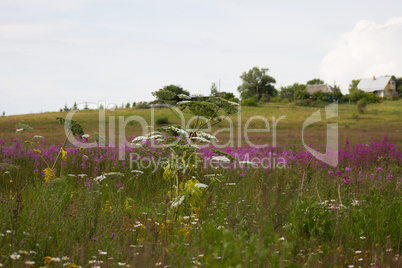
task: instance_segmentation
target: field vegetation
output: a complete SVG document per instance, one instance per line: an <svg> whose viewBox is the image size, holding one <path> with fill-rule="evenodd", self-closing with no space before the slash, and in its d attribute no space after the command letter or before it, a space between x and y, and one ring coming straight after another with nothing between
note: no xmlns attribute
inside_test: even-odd
<svg viewBox="0 0 402 268"><path fill-rule="evenodd" d="M155 118L167 118L169 125L146 132L134 121L126 121L125 137L132 146L124 148L124 157L120 161L121 151L117 139L111 141L108 130L113 123L117 132L119 116L125 119L137 114L151 124L151 109L134 109L105 110L106 127L106 145L87 149L84 145L94 141L99 128L99 110L77 111L73 118L88 136L81 135L76 144L66 142L65 127L70 133L75 123L54 118L66 118L67 112L0 117L0 267L117 267L121 266L142 267L400 267L402 231L402 156L401 152L402 100L366 105L365 113L359 113L356 105L340 104L338 118L325 119L325 112L321 111L322 121L309 126L304 133L305 143L322 151L326 137L326 124L339 122L339 140L338 165L334 167L319 161L302 146L301 129L305 120L320 108L297 106L291 103L268 103L255 107L245 107L239 117L229 102L223 101L213 109L208 120L214 122L215 111L228 116L235 126L233 147L201 146L217 140L210 134L220 130L216 137L221 145L230 141L227 119L212 127L212 132L202 129L199 121L193 121L188 131L172 126L181 122L166 108L155 109ZM254 116L262 116L249 122L249 128L260 129L266 126L261 118L268 118L271 132L249 132L252 144L269 144L264 149L249 145L243 134L248 120ZM273 132L272 117L286 116L276 126L276 148L272 144ZM183 104L182 110L199 111L189 104Z"/></svg>

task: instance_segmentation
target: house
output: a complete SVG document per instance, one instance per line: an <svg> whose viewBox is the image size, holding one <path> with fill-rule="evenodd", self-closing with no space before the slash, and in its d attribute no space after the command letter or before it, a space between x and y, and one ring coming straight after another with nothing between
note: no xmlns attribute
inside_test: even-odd
<svg viewBox="0 0 402 268"><path fill-rule="evenodd" d="M306 89L309 94L311 95L316 92L321 91L325 93L334 93L340 91L336 88L332 87L327 84L316 84L314 85L307 85Z"/></svg>
<svg viewBox="0 0 402 268"><path fill-rule="evenodd" d="M396 85L395 81L390 77L380 77L376 78L374 75L373 78L369 78L361 79L357 87L358 89L362 90L367 93L372 93L377 96L382 98L387 97L393 97L397 96Z"/></svg>

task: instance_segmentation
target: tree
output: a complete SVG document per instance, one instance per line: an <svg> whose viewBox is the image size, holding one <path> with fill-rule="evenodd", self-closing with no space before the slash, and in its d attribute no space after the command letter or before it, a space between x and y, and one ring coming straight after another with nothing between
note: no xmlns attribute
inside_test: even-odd
<svg viewBox="0 0 402 268"><path fill-rule="evenodd" d="M281 87L280 95L282 97L280 98L292 100L299 99L295 97L299 91L305 91L306 89L306 85L297 83L293 83L295 84L285 87ZM308 95L307 98L309 97ZM304 95L303 93L302 95Z"/></svg>
<svg viewBox="0 0 402 268"><path fill-rule="evenodd" d="M189 96L190 95L188 91L179 86L171 84L171 85L164 86L163 88L158 90L158 91L152 93L153 95L157 100L157 102L164 102L174 104L182 100L178 95L181 94Z"/></svg>
<svg viewBox="0 0 402 268"><path fill-rule="evenodd" d="M213 84L212 82L211 89L211 94L209 95L217 97L218 95L218 91L215 81Z"/></svg>
<svg viewBox="0 0 402 268"><path fill-rule="evenodd" d="M393 75L392 78L395 82L396 90L397 91L399 96L401 96L402 92L402 77L398 77L398 78Z"/></svg>
<svg viewBox="0 0 402 268"><path fill-rule="evenodd" d="M78 107L76 101L75 103L74 101L73 110L78 110Z"/></svg>
<svg viewBox="0 0 402 268"><path fill-rule="evenodd" d="M320 80L322 79L316 78L314 79L313 79L307 82L307 85L324 84L324 81Z"/></svg>
<svg viewBox="0 0 402 268"><path fill-rule="evenodd" d="M357 87L361 79L354 79L354 81L353 79L349 85L349 92L350 94L359 89Z"/></svg>
<svg viewBox="0 0 402 268"><path fill-rule="evenodd" d="M241 97L244 99L255 97L257 98L257 101L261 98L263 94L267 94L269 96L275 96L277 93L277 91L272 84L276 83L275 79L267 74L265 73L269 71L268 67L259 69L258 67L255 67L248 71L249 72L245 72L239 77L244 81L238 88Z"/></svg>

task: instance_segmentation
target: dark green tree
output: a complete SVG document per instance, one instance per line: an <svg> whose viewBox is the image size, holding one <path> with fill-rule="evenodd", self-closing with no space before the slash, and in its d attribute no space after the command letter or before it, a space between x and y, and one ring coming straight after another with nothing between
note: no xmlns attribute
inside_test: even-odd
<svg viewBox="0 0 402 268"><path fill-rule="evenodd" d="M244 72L240 77L243 82L238 88L240 95L244 100L249 98L256 97L257 101L261 98L263 94L270 96L275 96L277 93L277 91L272 84L276 83L275 79L267 74L266 73L270 70L267 68L261 68L255 67L248 71L249 72Z"/></svg>
<svg viewBox="0 0 402 268"><path fill-rule="evenodd" d="M354 81L353 79L349 85L349 92L350 94L359 89L357 87L361 79L354 79Z"/></svg>
<svg viewBox="0 0 402 268"><path fill-rule="evenodd" d="M401 96L402 92L402 77L398 77L398 78L393 75L392 78L395 81L396 85L396 91L397 91L399 96Z"/></svg>
<svg viewBox="0 0 402 268"><path fill-rule="evenodd" d="M74 101L73 110L78 110L78 107L76 101L75 103Z"/></svg>
<svg viewBox="0 0 402 268"><path fill-rule="evenodd" d="M182 100L180 97L178 97L179 94L183 94L188 96L190 95L189 91L185 90L181 87L176 85L167 85L157 91L152 93L154 97L155 97L157 102L164 102L174 104Z"/></svg>
<svg viewBox="0 0 402 268"><path fill-rule="evenodd" d="M323 83L325 82L318 78L315 78L315 79L310 80L307 82L307 86L308 85L323 84L325 84Z"/></svg>
<svg viewBox="0 0 402 268"><path fill-rule="evenodd" d="M299 98L296 98L297 94L299 91L303 91L304 92L306 89L306 85L297 83L293 83L295 84L285 87L281 87L281 90L279 94L280 94L281 98L291 100L295 100ZM309 97L308 95L307 98ZM303 95L305 94L301 94Z"/></svg>

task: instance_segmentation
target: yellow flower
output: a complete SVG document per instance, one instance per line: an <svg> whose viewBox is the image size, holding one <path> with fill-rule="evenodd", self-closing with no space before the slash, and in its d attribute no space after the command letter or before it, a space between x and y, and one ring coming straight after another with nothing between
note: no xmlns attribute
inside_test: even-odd
<svg viewBox="0 0 402 268"><path fill-rule="evenodd" d="M53 169L49 167L43 170L43 171L45 175L45 181L48 182L53 179L55 178L55 173Z"/></svg>
<svg viewBox="0 0 402 268"><path fill-rule="evenodd" d="M50 263L51 261L51 257L47 256L49 257L45 257L44 260L44 264L46 265Z"/></svg>
<svg viewBox="0 0 402 268"><path fill-rule="evenodd" d="M67 156L68 152L65 150L63 149L65 148L61 148L62 158L63 161L66 161L67 160Z"/></svg>
<svg viewBox="0 0 402 268"><path fill-rule="evenodd" d="M77 268L77 265L73 263L69 265L68 268Z"/></svg>

